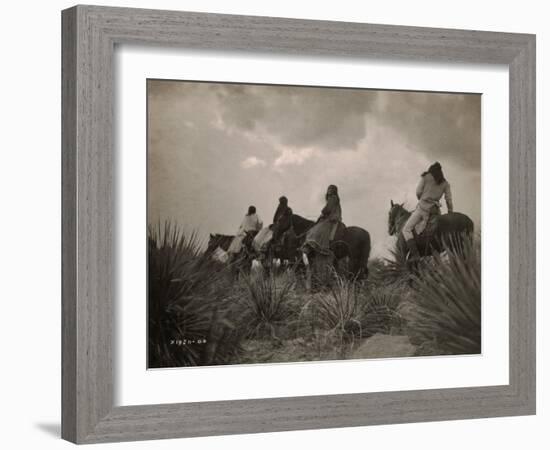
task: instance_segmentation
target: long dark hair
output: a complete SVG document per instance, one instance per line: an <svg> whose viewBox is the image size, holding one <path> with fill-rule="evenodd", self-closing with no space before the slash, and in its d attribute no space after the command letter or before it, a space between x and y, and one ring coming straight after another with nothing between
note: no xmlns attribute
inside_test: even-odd
<svg viewBox="0 0 550 450"><path fill-rule="evenodd" d="M422 176L424 176L428 174L428 173L431 174L438 185L442 183L446 180L443 173L442 168L439 162L436 162L430 166L426 172L422 173Z"/></svg>
<svg viewBox="0 0 550 450"><path fill-rule="evenodd" d="M338 202L340 201L338 193L338 189L336 185L330 185L327 189L326 195L325 196L325 200L329 200L328 199L330 195L334 195L337 198Z"/></svg>

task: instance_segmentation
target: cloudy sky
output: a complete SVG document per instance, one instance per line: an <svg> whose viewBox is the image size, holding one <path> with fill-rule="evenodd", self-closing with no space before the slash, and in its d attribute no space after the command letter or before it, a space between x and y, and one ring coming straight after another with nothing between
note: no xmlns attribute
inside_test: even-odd
<svg viewBox="0 0 550 450"><path fill-rule="evenodd" d="M404 203L411 210L415 207L415 188L421 172L436 160L440 162L452 187L455 210L468 214L479 228L481 213L480 165L481 161L481 96L476 94L452 94L331 88L205 83L180 81L148 80L148 221L152 224L168 219L188 230L196 230L205 241L209 233L234 234L249 205L255 205L265 225L270 224L280 195L286 195L294 212L311 219L317 218L324 204L324 194L329 183L339 187L344 223L363 227L370 232L373 243L373 255L387 255L387 248L394 242L387 235L387 215L391 199Z"/></svg>

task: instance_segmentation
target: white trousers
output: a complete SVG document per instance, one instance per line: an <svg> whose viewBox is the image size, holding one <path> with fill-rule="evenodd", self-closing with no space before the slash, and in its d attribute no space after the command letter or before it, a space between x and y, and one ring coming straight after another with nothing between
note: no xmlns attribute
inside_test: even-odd
<svg viewBox="0 0 550 450"><path fill-rule="evenodd" d="M413 212L405 224L402 231L405 240L409 240L414 238L413 230L416 228L417 234L420 234L424 229L426 225L429 218L429 212L424 210L418 206Z"/></svg>

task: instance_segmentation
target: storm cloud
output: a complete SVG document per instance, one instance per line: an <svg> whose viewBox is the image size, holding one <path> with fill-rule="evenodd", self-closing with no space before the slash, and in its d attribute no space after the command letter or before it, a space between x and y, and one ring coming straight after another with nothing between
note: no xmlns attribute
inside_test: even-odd
<svg viewBox="0 0 550 450"><path fill-rule="evenodd" d="M265 223L270 223L279 195L287 195L294 212L315 219L323 205L323 195L328 184L337 184L341 194L344 220L347 224L362 226L371 232L376 254L385 254L391 242L386 233L387 212L390 199L404 201L411 210L415 205L414 191L421 172L435 160L440 161L453 189L456 209L470 215L479 228L481 213L481 96L476 94L458 94L285 86L228 84L154 80L148 80L148 221L152 223L168 219L195 230L204 238L211 232L233 234L249 204L255 204Z"/></svg>
<svg viewBox="0 0 550 450"><path fill-rule="evenodd" d="M357 91L344 89L302 88L283 86L270 86L266 96L266 86L218 85L217 93L220 101L222 118L227 126L250 132L273 135L282 145L296 147L313 147L330 151L345 149L356 149L359 141L365 137L366 131L364 116L376 100L376 92L363 91L363 95L357 95Z"/></svg>

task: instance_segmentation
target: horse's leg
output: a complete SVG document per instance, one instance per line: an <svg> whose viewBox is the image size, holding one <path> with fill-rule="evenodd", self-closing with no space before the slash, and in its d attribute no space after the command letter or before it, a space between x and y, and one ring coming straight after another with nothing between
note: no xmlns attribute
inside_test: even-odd
<svg viewBox="0 0 550 450"><path fill-rule="evenodd" d="M311 278L312 278L310 261L307 254L308 253L302 252L302 261L304 265L306 278L305 276L306 291L310 291L312 287L311 282Z"/></svg>
<svg viewBox="0 0 550 450"><path fill-rule="evenodd" d="M238 277L237 257L238 256L232 253L231 253L228 260L231 276L233 282L237 281Z"/></svg>
<svg viewBox="0 0 550 450"><path fill-rule="evenodd" d="M315 262L314 266L315 268L316 278L318 282L321 287L325 286L329 284L331 280L331 267L333 267L333 258L330 256L317 254L315 257Z"/></svg>
<svg viewBox="0 0 550 450"><path fill-rule="evenodd" d="M295 255L289 266L289 270L294 273L297 281L305 285L306 269L303 261L301 253Z"/></svg>
<svg viewBox="0 0 550 450"><path fill-rule="evenodd" d="M404 255L402 256L405 257L408 251L405 239L401 232L400 232L398 236L397 241L396 248L400 255Z"/></svg>
<svg viewBox="0 0 550 450"><path fill-rule="evenodd" d="M251 262L249 256L245 250L243 250L237 255L236 268L236 276L238 279L238 276L242 274L245 276L249 275L250 271L250 266Z"/></svg>
<svg viewBox="0 0 550 450"><path fill-rule="evenodd" d="M346 278L350 280L357 277L360 271L361 265L361 260L362 250L356 250L355 252L346 245L343 251L339 254L335 255L335 259L337 266L338 272L342 274Z"/></svg>
<svg viewBox="0 0 550 450"><path fill-rule="evenodd" d="M263 266L264 267L263 274L264 276L268 276L271 271L272 259L272 252L271 245L270 245L264 254L264 262L265 262Z"/></svg>
<svg viewBox="0 0 550 450"><path fill-rule="evenodd" d="M342 264L340 264L340 261L336 256L332 259L331 264L336 274L340 275Z"/></svg>
<svg viewBox="0 0 550 450"><path fill-rule="evenodd" d="M235 272L235 279L238 280L242 272L242 270L243 260L242 255L238 254L236 257Z"/></svg>
<svg viewBox="0 0 550 450"><path fill-rule="evenodd" d="M360 262L358 257L357 254L353 254L348 257L348 277L358 277L360 273Z"/></svg>

